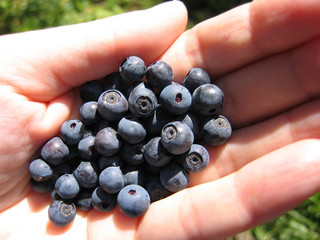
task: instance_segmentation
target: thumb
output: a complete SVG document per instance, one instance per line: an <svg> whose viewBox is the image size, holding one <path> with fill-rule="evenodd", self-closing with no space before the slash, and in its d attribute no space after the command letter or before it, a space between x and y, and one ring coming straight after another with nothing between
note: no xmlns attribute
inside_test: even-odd
<svg viewBox="0 0 320 240"><path fill-rule="evenodd" d="M0 37L0 63L6 70L6 76L2 77L0 72L0 79L6 79L7 83L25 95L39 101L47 101L89 80L100 78L116 70L127 55L136 55L144 59L147 64L161 56L165 51L185 29L187 21L187 14L185 6L179 1L172 1L155 6L147 10L136 11L90 22L73 25L9 35ZM28 81L15 81L7 76L17 76L17 74Z"/></svg>

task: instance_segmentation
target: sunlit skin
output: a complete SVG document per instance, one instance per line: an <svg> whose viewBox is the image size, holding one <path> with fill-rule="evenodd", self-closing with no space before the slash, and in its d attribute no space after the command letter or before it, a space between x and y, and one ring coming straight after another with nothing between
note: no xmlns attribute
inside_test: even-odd
<svg viewBox="0 0 320 240"><path fill-rule="evenodd" d="M186 32L187 11L180 1L170 2L148 10L133 12L92 22L24 33L0 36L0 180L0 239L46 239L53 236L58 239L222 239L278 217L320 190L320 112L320 27L320 6L318 0L256 0L201 23ZM140 56L148 65L159 59L166 61L172 66L176 82L181 82L192 67L202 67L209 73L212 79L225 93L225 104L222 114L228 117L233 127L233 135L226 145L208 148L211 158L209 166L201 173L191 174L191 187L153 204L144 216L137 218L129 218L120 213L118 208L109 213L101 213L95 210L84 212L79 211L73 223L65 228L57 228L48 221L49 195L31 192L29 184L28 162L38 156L42 143L58 134L62 122L79 114L80 100L78 86L87 81L100 78L117 70L124 58L130 55Z"/></svg>

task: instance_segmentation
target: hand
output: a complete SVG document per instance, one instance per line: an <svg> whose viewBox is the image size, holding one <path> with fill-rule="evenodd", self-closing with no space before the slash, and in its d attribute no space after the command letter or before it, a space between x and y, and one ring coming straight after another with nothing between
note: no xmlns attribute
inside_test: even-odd
<svg viewBox="0 0 320 240"><path fill-rule="evenodd" d="M1 152L0 169L0 227L0 238L20 239L27 236L40 240L55 234L56 238L107 239L183 239L187 238L221 239L270 220L284 213L319 190L320 155L318 135L320 130L317 126L319 115L317 110L320 104L317 98L320 91L319 77L316 73L319 68L319 34L320 8L316 1L258 0L201 23L183 34L187 19L185 9L180 2L171 2L146 11L136 12L78 25L4 36L0 37L0 77L1 85L0 116ZM66 228L57 228L48 222L47 209L50 201L48 196L31 192L28 186L28 161L33 159L42 143L58 133L61 123L76 114L79 104L78 92L74 88L89 80L97 79L117 70L121 61L128 55L139 55L149 64L160 57L173 67L177 82L181 82L191 67L204 67L213 77L214 83L218 84L226 94L226 102L223 113L231 122L234 129L233 136L226 145L209 149L212 158L210 165L203 173L191 175L191 187L151 205L147 213L140 219L130 219L122 215L118 209L106 214L93 210L88 213L79 212L74 222Z"/></svg>

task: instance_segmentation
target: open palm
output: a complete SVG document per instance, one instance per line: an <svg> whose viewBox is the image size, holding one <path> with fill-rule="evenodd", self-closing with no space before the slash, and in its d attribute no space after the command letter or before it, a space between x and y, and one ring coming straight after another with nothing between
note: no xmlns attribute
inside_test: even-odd
<svg viewBox="0 0 320 240"><path fill-rule="evenodd" d="M68 239L215 239L224 238L275 218L320 190L320 126L320 102L318 98L320 93L320 7L317 1L307 0L257 0L252 3L241 6L215 18L206 21L185 32L187 14L182 2L175 1L144 11L134 12L88 23L18 34L0 36L0 186L0 239L21 239L29 236L35 239L55 238ZM226 101L223 113L232 123L235 132L228 143L219 147L208 147L211 157L211 163L203 173L191 175L191 187L153 204L144 216L136 219L126 217L116 209L110 213L101 213L95 210L78 213L74 222L69 227L57 228L48 221L47 208L50 202L49 196L31 192L29 185L28 162L36 156L43 142L57 134L62 122L69 118L77 116L79 107L79 94L76 87L87 81L97 79L117 70L120 63L128 55L138 55L148 64L157 59L163 59L173 67L176 81L181 82L191 67L201 67L209 72L213 80L225 93Z"/></svg>

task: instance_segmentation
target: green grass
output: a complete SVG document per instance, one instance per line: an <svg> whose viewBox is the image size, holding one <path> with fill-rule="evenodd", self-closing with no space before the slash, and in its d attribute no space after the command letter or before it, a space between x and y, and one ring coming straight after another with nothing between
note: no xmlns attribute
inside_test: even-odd
<svg viewBox="0 0 320 240"><path fill-rule="evenodd" d="M68 24L83 22L105 17L137 9L144 9L157 4L161 0L145 0L141 1L131 0L0 0L0 34L19 32L50 27ZM268 223L256 227L250 230L253 239L262 240L313 240L320 239L320 192L307 200L294 209L274 220ZM247 2L247 0L187 0L184 1L188 8L190 21L190 26L208 18L228 10L237 5Z"/></svg>

